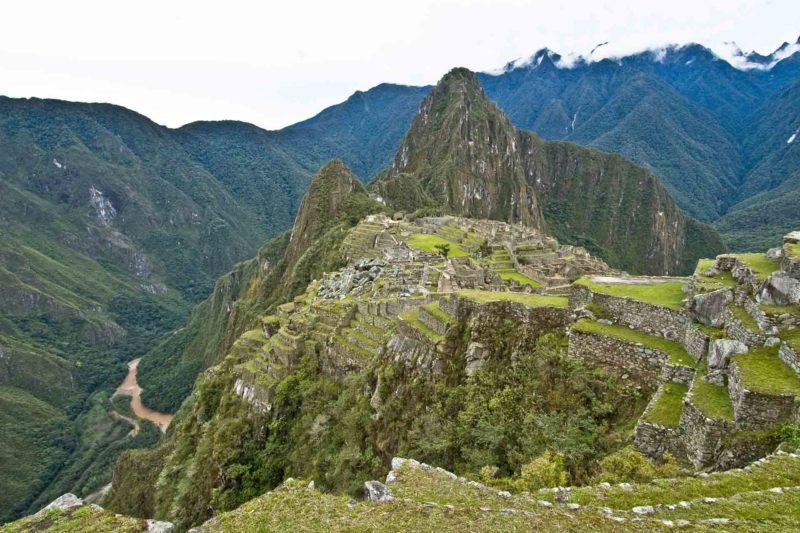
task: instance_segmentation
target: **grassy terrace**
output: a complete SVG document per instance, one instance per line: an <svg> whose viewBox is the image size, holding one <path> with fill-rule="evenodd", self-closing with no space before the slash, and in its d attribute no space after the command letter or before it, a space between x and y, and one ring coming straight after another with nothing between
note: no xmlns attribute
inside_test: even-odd
<svg viewBox="0 0 800 533"><path fill-rule="evenodd" d="M681 344L664 338L651 335L616 324L608 325L586 319L581 319L572 328L583 332L607 336L630 342L640 343L646 347L664 352L668 355L670 364L682 365L692 367L696 364L693 358L689 355Z"/></svg>
<svg viewBox="0 0 800 533"><path fill-rule="evenodd" d="M791 347L796 351L800 352L800 327L796 327L795 329L787 330L780 333L780 338L786 342Z"/></svg>
<svg viewBox="0 0 800 533"><path fill-rule="evenodd" d="M454 242L433 234L428 234L414 233L406 241L409 247L432 253L440 253L436 248L437 245L449 245L450 248L449 257L465 257L470 255L470 253Z"/></svg>
<svg viewBox="0 0 800 533"><path fill-rule="evenodd" d="M776 348L761 348L745 354L741 354L731 358L740 368L741 379L745 387L750 390L770 394L792 394L800 397L800 377L778 357Z"/></svg>
<svg viewBox="0 0 800 533"><path fill-rule="evenodd" d="M447 324L454 321L453 317L446 312L441 309L438 300L430 303L423 306L428 313L436 318L436 319L443 324Z"/></svg>
<svg viewBox="0 0 800 533"><path fill-rule="evenodd" d="M541 286L540 283L518 272L501 272L500 277L504 280L512 280L517 282L521 284L526 284L535 287Z"/></svg>
<svg viewBox="0 0 800 533"><path fill-rule="evenodd" d="M759 308L767 314L767 315L774 316L785 314L796 315L800 315L800 305L784 305L760 304Z"/></svg>
<svg viewBox="0 0 800 533"><path fill-rule="evenodd" d="M748 266L759 280L764 280L771 274L780 269L780 261L770 259L763 253L743 253L739 254L732 254Z"/></svg>
<svg viewBox="0 0 800 533"><path fill-rule="evenodd" d="M712 339L719 339L724 338L725 334L724 329L720 328L716 328L711 326L706 325L700 322L695 321L692 325L694 327Z"/></svg>
<svg viewBox="0 0 800 533"><path fill-rule="evenodd" d="M715 385L697 376L692 385L692 402L706 417L713 418L717 418L732 421L734 417L733 409L728 390L726 387Z"/></svg>
<svg viewBox="0 0 800 533"><path fill-rule="evenodd" d="M400 318L412 326L420 331L433 342L440 342L444 337L440 335L426 325L420 320L419 315L420 310L419 307L415 307L401 314Z"/></svg>
<svg viewBox="0 0 800 533"><path fill-rule="evenodd" d="M736 282L733 278L730 272L721 272L713 276L706 276L702 273L715 265L715 259L699 259L694 275L699 282L699 290L703 292L708 292L723 288L730 288L735 286Z"/></svg>
<svg viewBox="0 0 800 533"><path fill-rule="evenodd" d="M566 308L568 305L568 298L561 296L555 296L493 291L469 290L458 290L455 294L483 303L502 301L507 301L519 303L532 307L549 307Z"/></svg>
<svg viewBox="0 0 800 533"><path fill-rule="evenodd" d="M760 333L760 329L755 319L742 307L731 304L729 304L728 308L735 317L746 327L750 330L756 333Z"/></svg>
<svg viewBox="0 0 800 533"><path fill-rule="evenodd" d="M662 392L645 416L647 421L664 426L674 428L678 426L683 406L683 399L688 389L686 385L671 383L664 383Z"/></svg>
<svg viewBox="0 0 800 533"><path fill-rule="evenodd" d="M783 247L788 255L794 258L800 258L800 243L793 244L787 244Z"/></svg>
<svg viewBox="0 0 800 533"><path fill-rule="evenodd" d="M727 497L749 491L766 490L779 486L793 486L800 485L800 459L787 456L772 457L766 464L753 466L751 473L740 470L712 473L708 478L690 477L656 480L650 483L633 484L634 490L628 491L616 486L606 490L599 490L593 487L584 487L572 488L570 500L583 505L607 506L616 509L629 509L634 506L670 503L676 503L683 500L690 501L705 497ZM552 494L537 495L538 497L552 501L554 497Z"/></svg>
<svg viewBox="0 0 800 533"><path fill-rule="evenodd" d="M593 292L612 296L628 298L677 310L681 310L681 302L685 297L682 288L685 283L679 281L673 282L646 284L607 283L595 282L587 277L582 277L574 283L587 287Z"/></svg>

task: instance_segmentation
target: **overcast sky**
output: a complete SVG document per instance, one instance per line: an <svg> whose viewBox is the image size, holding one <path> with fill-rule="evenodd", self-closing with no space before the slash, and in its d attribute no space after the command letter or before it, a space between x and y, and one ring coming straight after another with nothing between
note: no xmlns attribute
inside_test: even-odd
<svg viewBox="0 0 800 533"><path fill-rule="evenodd" d="M586 51L606 40L631 51L655 45L696 41L710 46L734 39L742 49L769 53L784 41L794 42L800 33L800 0L640 0L636 1L400 0L392 2L350 0L258 2L233 0L180 2L167 0L127 2L101 1L28 0L4 3L0 31L0 94L17 97L32 96L117 103L142 113L159 123L174 127L196 120L237 119L276 129L311 116L325 107L346 99L352 92L386 82L421 85L433 83L454 65L485 71L546 46L561 53Z"/></svg>

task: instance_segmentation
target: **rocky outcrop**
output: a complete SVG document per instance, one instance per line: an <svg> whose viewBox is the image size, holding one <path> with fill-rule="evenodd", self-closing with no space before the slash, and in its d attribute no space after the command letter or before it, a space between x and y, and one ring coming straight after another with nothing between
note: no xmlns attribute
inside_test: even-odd
<svg viewBox="0 0 800 533"><path fill-rule="evenodd" d="M691 299L689 305L689 309L695 319L707 325L714 327L723 327L725 316L724 312L727 304L732 301L733 295L731 291L727 289L721 289L712 292L696 294Z"/></svg>
<svg viewBox="0 0 800 533"><path fill-rule="evenodd" d="M738 340L724 339L719 339L712 342L708 355L708 365L710 369L722 369L727 367L729 358L734 355L748 352L748 346Z"/></svg>

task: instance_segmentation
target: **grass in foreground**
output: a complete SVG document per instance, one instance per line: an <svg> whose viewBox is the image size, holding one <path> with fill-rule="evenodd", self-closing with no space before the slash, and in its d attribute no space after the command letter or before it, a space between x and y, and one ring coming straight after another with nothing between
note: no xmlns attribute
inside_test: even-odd
<svg viewBox="0 0 800 533"><path fill-rule="evenodd" d="M800 397L800 377L778 357L776 348L762 348L732 357L731 361L737 364L741 371L741 379L747 389L768 394L792 394Z"/></svg>
<svg viewBox="0 0 800 533"><path fill-rule="evenodd" d="M692 387L692 402L706 417L713 418L717 418L729 421L734 420L734 413L728 390L726 387L716 385L707 381L698 375L694 381Z"/></svg>
<svg viewBox="0 0 800 533"><path fill-rule="evenodd" d="M574 283L585 286L594 292L611 296L629 298L675 310L681 310L681 302L686 296L683 291L684 282L673 282L645 284L603 283L593 281L587 277L582 277Z"/></svg>
<svg viewBox="0 0 800 533"><path fill-rule="evenodd" d="M454 242L441 237L437 235L430 234L414 233L405 241L410 247L431 253L440 253L435 247L441 245L448 245L450 249L448 257L468 257L470 253Z"/></svg>
<svg viewBox="0 0 800 533"><path fill-rule="evenodd" d="M700 259L698 263L694 274L699 283L699 289L703 292L709 292L717 289L734 287L737 283L733 278L730 272L720 272L713 276L707 276L702 273L714 266L716 259Z"/></svg>
<svg viewBox="0 0 800 533"><path fill-rule="evenodd" d="M148 530L144 520L116 514L115 513L93 508L89 504L67 511L54 509L38 516L32 515L0 527L0 533L16 533L40 531L71 533L87 532L110 533L123 533L144 532Z"/></svg>
<svg viewBox="0 0 800 533"><path fill-rule="evenodd" d="M666 427L674 428L678 426L683 406L683 399L688 389L686 385L671 383L664 383L662 392L651 408L646 414L646 420Z"/></svg>
<svg viewBox="0 0 800 533"><path fill-rule="evenodd" d="M691 367L695 367L696 363L693 358L689 355L681 344L664 338L651 335L616 324L608 325L586 319L582 319L573 326L573 329L584 332L608 336L627 341L640 343L646 347L664 352L668 355L670 364L682 365Z"/></svg>
<svg viewBox="0 0 800 533"><path fill-rule="evenodd" d="M501 301L507 301L519 303L532 307L547 307L568 308L568 297L532 294L528 294L513 292L488 291L465 289L456 292L457 295L475 300L482 303Z"/></svg>

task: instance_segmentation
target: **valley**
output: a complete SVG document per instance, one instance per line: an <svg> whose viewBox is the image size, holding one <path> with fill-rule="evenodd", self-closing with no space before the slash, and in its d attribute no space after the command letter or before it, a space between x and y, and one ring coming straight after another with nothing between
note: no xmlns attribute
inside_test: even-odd
<svg viewBox="0 0 800 533"><path fill-rule="evenodd" d="M734 66L700 45L686 44L614 58L564 57L546 48L488 74L455 67L432 86L377 85L302 122L272 132L238 121L194 122L173 130L120 106L0 97L0 485L0 531L246 531L262 529L442 529L660 530L665 529L777 531L798 529L800 426L800 181L798 151L800 55L789 43L770 56L748 56Z"/></svg>

